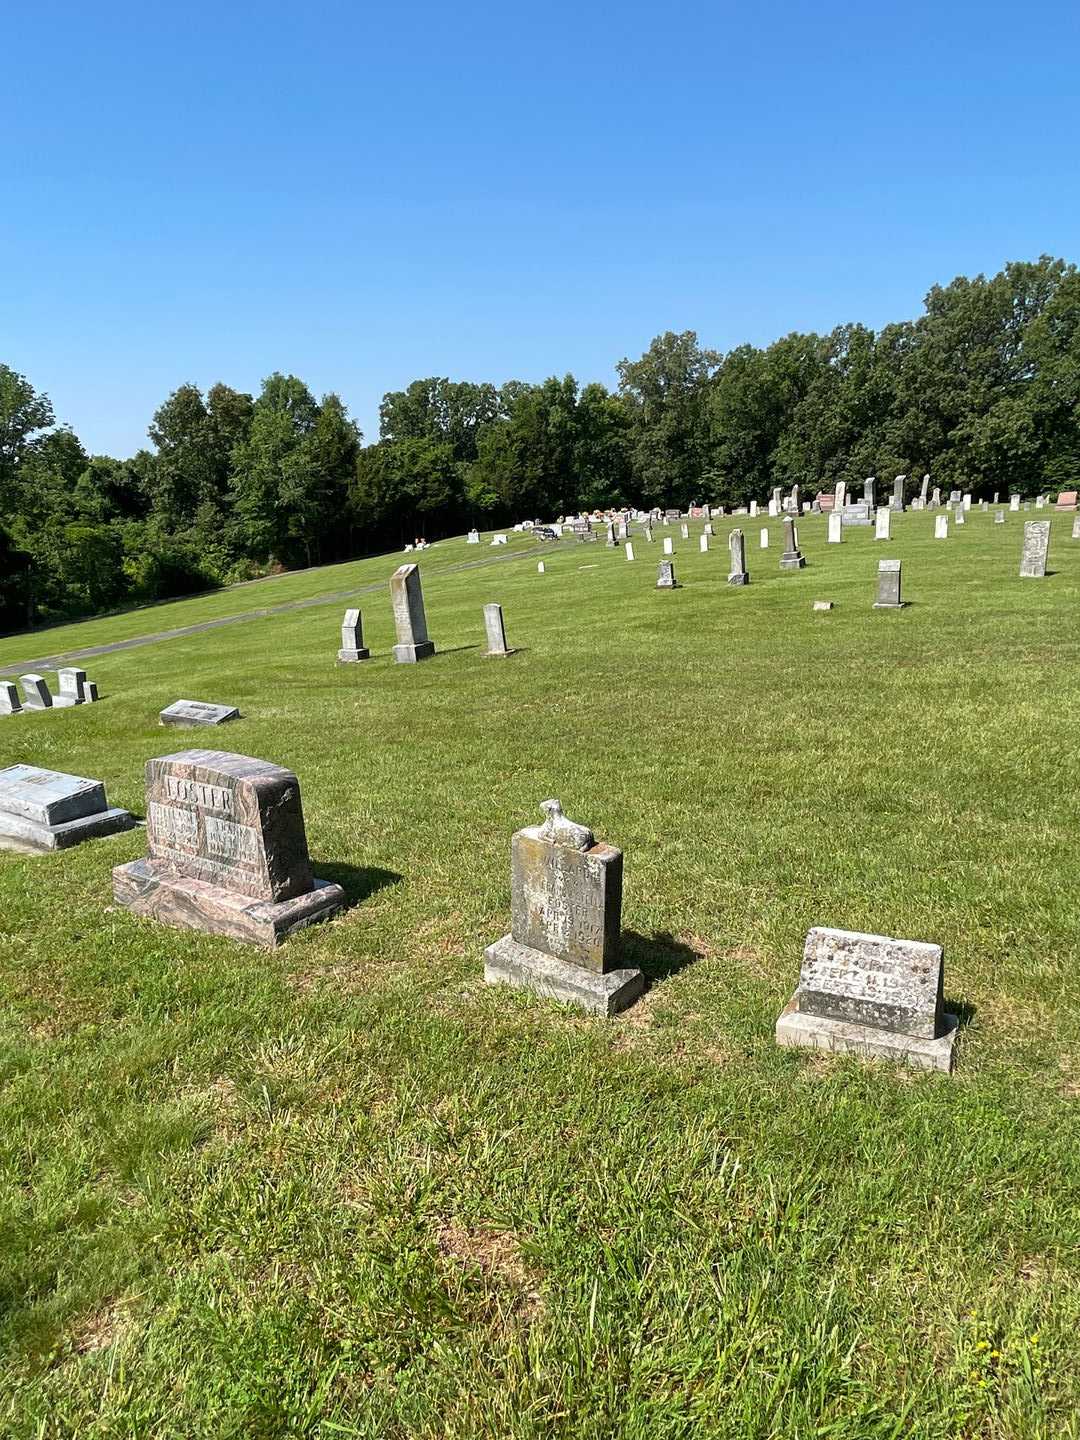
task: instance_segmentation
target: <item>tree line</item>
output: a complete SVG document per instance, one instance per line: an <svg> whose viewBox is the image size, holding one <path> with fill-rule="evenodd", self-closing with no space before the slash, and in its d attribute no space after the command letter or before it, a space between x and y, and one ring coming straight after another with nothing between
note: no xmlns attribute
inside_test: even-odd
<svg viewBox="0 0 1080 1440"><path fill-rule="evenodd" d="M661 334L639 359L619 362L617 390L566 377L498 385L430 377L383 396L378 440L368 445L336 393L317 399L296 376L272 374L256 398L219 382L204 393L195 384L181 384L155 412L148 430L150 445L126 460L88 454L72 430L56 422L49 399L14 369L0 363L0 627L9 630L194 591L290 567L325 563L463 530L614 506L685 506L694 501L732 507L765 497L772 485L799 484L804 494L902 473L977 494L1075 488L1080 477L1080 277L1075 266L1043 255L1037 262L1010 262L997 274L933 287L918 318L874 329L847 323L825 335L792 333L763 348L745 344L723 354L701 346L694 331Z"/></svg>

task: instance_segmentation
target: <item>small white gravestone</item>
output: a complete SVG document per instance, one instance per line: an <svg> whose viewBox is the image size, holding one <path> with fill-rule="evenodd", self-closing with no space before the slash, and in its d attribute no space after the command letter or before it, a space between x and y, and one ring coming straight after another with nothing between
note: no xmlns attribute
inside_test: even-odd
<svg viewBox="0 0 1080 1440"><path fill-rule="evenodd" d="M891 509L882 507L876 510L875 525L875 540L883 540L887 541L891 539Z"/></svg>
<svg viewBox="0 0 1080 1440"><path fill-rule="evenodd" d="M468 532L467 539L467 544L480 544L480 536L477 530L473 529Z"/></svg>
<svg viewBox="0 0 1080 1440"><path fill-rule="evenodd" d="M972 508L973 496L972 492L965 492L962 497L964 510L968 511Z"/></svg>
<svg viewBox="0 0 1080 1440"><path fill-rule="evenodd" d="M483 611L488 648L484 658L496 658L508 656L514 652L507 646L502 606L496 603L484 604Z"/></svg>
<svg viewBox="0 0 1080 1440"><path fill-rule="evenodd" d="M671 537L665 537L663 541L663 554L669 556L673 554L673 542Z"/></svg>
<svg viewBox="0 0 1080 1440"><path fill-rule="evenodd" d="M779 505L774 498L768 502L768 514L770 518L776 518L779 514Z"/></svg>
<svg viewBox="0 0 1080 1440"><path fill-rule="evenodd" d="M59 690L53 698L53 705L60 708L71 707L83 704L85 700L85 689L87 681L86 672L79 667L64 667L57 670Z"/></svg>
<svg viewBox="0 0 1080 1440"><path fill-rule="evenodd" d="M1025 521L1021 562L1019 574L1023 578L1045 578L1046 569L1051 526L1051 521Z"/></svg>
<svg viewBox="0 0 1080 1440"><path fill-rule="evenodd" d="M965 509L962 503L956 506L954 513L955 523L959 526L966 523Z"/></svg>
<svg viewBox="0 0 1080 1440"><path fill-rule="evenodd" d="M938 540L943 540L948 538L948 515L939 515L935 517L935 525L934 538Z"/></svg>
<svg viewBox="0 0 1080 1440"><path fill-rule="evenodd" d="M13 714L21 712L22 706L18 696L17 687L11 682L0 682L0 714Z"/></svg>
<svg viewBox="0 0 1080 1440"><path fill-rule="evenodd" d="M537 573L541 574L545 574L545 562L542 560L540 560L537 565Z"/></svg>
<svg viewBox="0 0 1080 1440"><path fill-rule="evenodd" d="M1045 507L1045 497L1041 495L1036 497L1036 509L1041 509Z"/></svg>
<svg viewBox="0 0 1080 1440"><path fill-rule="evenodd" d="M629 561L633 561L635 557L634 554L633 543L628 541L624 546L626 558Z"/></svg>
<svg viewBox="0 0 1080 1440"><path fill-rule="evenodd" d="M813 610L816 612L829 612L833 607L833 602L818 600L813 602Z"/></svg>
<svg viewBox="0 0 1080 1440"><path fill-rule="evenodd" d="M751 518L756 518L758 514L758 502L752 499L749 503L749 514Z"/></svg>
<svg viewBox="0 0 1080 1440"><path fill-rule="evenodd" d="M1010 510L1017 513L1020 509L1021 498L1019 494L1014 494L1010 496Z"/></svg>
<svg viewBox="0 0 1080 1440"><path fill-rule="evenodd" d="M840 514L834 512L829 514L828 521L828 530L827 539L828 543L841 543L842 537L843 520Z"/></svg>
<svg viewBox="0 0 1080 1440"><path fill-rule="evenodd" d="M32 673L28 673L19 677L23 692L23 708L27 710L40 710L52 707L52 697L47 684L42 676Z"/></svg>
<svg viewBox="0 0 1080 1440"><path fill-rule="evenodd" d="M769 533L768 528L763 527L760 531L760 548L764 549L769 547Z"/></svg>
<svg viewBox="0 0 1080 1440"><path fill-rule="evenodd" d="M492 546L504 546L508 544L508 536L505 534L497 534L493 536L491 543Z"/></svg>
<svg viewBox="0 0 1080 1440"><path fill-rule="evenodd" d="M681 526L681 537L685 540L689 538L689 530L687 524L683 523Z"/></svg>
<svg viewBox="0 0 1080 1440"><path fill-rule="evenodd" d="M1072 527L1071 538L1075 540L1080 538L1080 512L1074 518Z"/></svg>
<svg viewBox="0 0 1080 1440"><path fill-rule="evenodd" d="M709 536L704 533L699 538L699 548L700 552L705 553L709 551Z"/></svg>

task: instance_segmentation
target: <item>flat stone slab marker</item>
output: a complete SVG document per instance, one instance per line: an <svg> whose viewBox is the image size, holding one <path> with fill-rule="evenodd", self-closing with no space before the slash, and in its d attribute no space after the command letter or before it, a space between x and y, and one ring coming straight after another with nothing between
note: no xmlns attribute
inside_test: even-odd
<svg viewBox="0 0 1080 1440"><path fill-rule="evenodd" d="M86 839L132 828L135 824L134 817L126 810L108 807L103 782L23 764L17 764L0 771L0 848L25 853L40 854L68 848Z"/></svg>

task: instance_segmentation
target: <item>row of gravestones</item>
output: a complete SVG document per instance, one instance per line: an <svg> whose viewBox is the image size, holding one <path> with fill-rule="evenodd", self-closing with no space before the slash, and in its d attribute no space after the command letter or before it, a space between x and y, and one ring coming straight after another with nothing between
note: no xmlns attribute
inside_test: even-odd
<svg viewBox="0 0 1080 1440"><path fill-rule="evenodd" d="M298 778L290 770L250 757L196 748L146 762L146 857L113 868L113 898L134 913L174 926L272 947L299 929L331 917L346 906L341 886L314 877L309 857ZM484 980L561 1000L608 1018L632 1005L646 988L642 970L620 964L623 853L564 816L559 801L549 800L543 825L521 828L511 839L511 930L484 951ZM950 1071L957 1022L943 1008L943 952L939 945L816 927L807 936L798 988L775 1026L777 1043L900 1059L915 1067ZM0 845L29 852L48 852L134 825L130 812L108 808L103 783L21 764L0 772Z"/></svg>
<svg viewBox="0 0 1080 1440"><path fill-rule="evenodd" d="M0 682L0 714L12 714L56 708L65 708L96 702L99 697L96 683L88 680L85 670L75 667L65 667L57 670L58 688L56 695L52 694L44 677L34 673L28 673L18 678L23 692L21 700L15 685L7 681Z"/></svg>
<svg viewBox="0 0 1080 1440"><path fill-rule="evenodd" d="M397 643L392 648L393 659L399 663L416 663L435 655L435 645L428 634L419 567L416 563L400 566L391 578L390 587ZM356 663L370 658L370 650L363 645L362 615L360 609L348 609L345 613L341 631L341 646L336 654L340 663ZM505 657L514 653L507 645L502 607L497 604L487 604L482 608L488 647L485 654L488 658Z"/></svg>

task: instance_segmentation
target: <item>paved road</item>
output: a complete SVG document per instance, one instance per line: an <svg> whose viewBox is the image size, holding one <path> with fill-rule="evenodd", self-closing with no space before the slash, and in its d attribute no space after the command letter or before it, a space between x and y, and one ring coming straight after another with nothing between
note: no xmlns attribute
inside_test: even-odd
<svg viewBox="0 0 1080 1440"><path fill-rule="evenodd" d="M0 675L13 676L58 667L94 657L194 635L245 622L288 612L352 599L358 595L387 590L387 580L367 584L228 616L108 643L96 645L23 661L15 665L0 666ZM535 546L526 551L511 551L431 569L428 574L439 576L535 556L547 552L545 547Z"/></svg>

